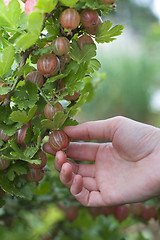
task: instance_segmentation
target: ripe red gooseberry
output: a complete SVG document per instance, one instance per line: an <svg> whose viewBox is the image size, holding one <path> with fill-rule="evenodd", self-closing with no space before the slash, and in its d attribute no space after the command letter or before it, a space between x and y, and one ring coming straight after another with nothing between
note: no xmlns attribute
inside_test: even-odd
<svg viewBox="0 0 160 240"><path fill-rule="evenodd" d="M127 206L117 206L119 207L115 207L114 214L115 218L120 222L124 221L128 216L129 214L129 210Z"/></svg>
<svg viewBox="0 0 160 240"><path fill-rule="evenodd" d="M60 19L61 24L63 27L64 28L71 30L76 29L78 26L80 22L80 16L78 12L76 12L78 11L72 8L68 8L62 12Z"/></svg>
<svg viewBox="0 0 160 240"><path fill-rule="evenodd" d="M37 169L33 168L25 175L27 176L25 176L27 180L34 182L38 182L43 179L43 178L45 174L44 170L42 169Z"/></svg>
<svg viewBox="0 0 160 240"><path fill-rule="evenodd" d="M39 71L31 71L33 72L29 72L26 77L25 80L25 82L29 80L30 81L36 84L41 88L44 82L43 76L41 72Z"/></svg>
<svg viewBox="0 0 160 240"><path fill-rule="evenodd" d="M85 43L94 43L93 39L88 35L84 35L80 36L77 40L77 42L81 50L83 49Z"/></svg>
<svg viewBox="0 0 160 240"><path fill-rule="evenodd" d="M102 24L102 20L99 16L97 24L91 27L85 27L86 32L92 35L96 35L96 31L99 25L100 27Z"/></svg>
<svg viewBox="0 0 160 240"><path fill-rule="evenodd" d="M85 26L83 27L92 27L96 25L97 25L98 21L98 18L99 16L96 10L90 9L84 9L81 13L80 15L82 24Z"/></svg>
<svg viewBox="0 0 160 240"><path fill-rule="evenodd" d="M62 130L56 130L52 132L49 136L49 143L51 147L54 151L59 151L67 148L69 144L69 138L67 134Z"/></svg>
<svg viewBox="0 0 160 240"><path fill-rule="evenodd" d="M69 40L65 37L60 37L58 38L54 40L53 39L52 45L53 51L56 55L61 56L68 53L70 49L70 44Z"/></svg>
<svg viewBox="0 0 160 240"><path fill-rule="evenodd" d="M41 162L38 164L32 163L28 163L31 168L38 169L42 169L44 166L45 168L45 166L47 162L47 155L42 151L35 157L38 158L39 158Z"/></svg>
<svg viewBox="0 0 160 240"><path fill-rule="evenodd" d="M28 127L27 123L26 125L25 123L21 128L17 130L16 137L16 139L17 143L22 144L24 143L24 141Z"/></svg>
<svg viewBox="0 0 160 240"><path fill-rule="evenodd" d="M3 101L7 96L7 94L2 94L4 95L0 95L0 101ZM3 83L5 82L0 81L0 87L5 87L7 86Z"/></svg>
<svg viewBox="0 0 160 240"><path fill-rule="evenodd" d="M0 170L4 170L8 168L11 162L11 161L4 159L1 157L0 158Z"/></svg>
<svg viewBox="0 0 160 240"><path fill-rule="evenodd" d="M4 141L4 142L8 141L11 136L8 135L4 133L4 132L1 128L0 130L0 140Z"/></svg>
<svg viewBox="0 0 160 240"><path fill-rule="evenodd" d="M56 112L61 111L62 113L63 109L62 105L58 102L54 104L54 108L53 106L50 105L52 104L47 103L45 106L44 110L44 114L46 118L52 121L53 120L53 116L54 116Z"/></svg>
<svg viewBox="0 0 160 240"><path fill-rule="evenodd" d="M47 78L48 77L56 75L58 73L60 66L60 62L58 58L57 59L56 55L49 53L47 53L43 55L38 59L37 66L38 70Z"/></svg>

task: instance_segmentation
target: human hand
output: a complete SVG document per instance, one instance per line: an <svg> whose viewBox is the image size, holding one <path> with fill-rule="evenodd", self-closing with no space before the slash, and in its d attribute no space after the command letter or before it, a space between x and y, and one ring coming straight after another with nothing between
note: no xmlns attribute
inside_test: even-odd
<svg viewBox="0 0 160 240"><path fill-rule="evenodd" d="M72 194L80 203L86 206L105 206L118 205L128 203L144 201L160 194L160 130L152 126L140 123L124 117L117 117L106 120L84 123L77 126L66 127L64 130L69 137L76 140L85 140L105 139L112 142L102 143L77 143L71 142L65 154L63 151L56 152L55 167L60 173L60 177L61 181L65 186L69 187ZM77 164L70 161L67 157L79 161L83 161L94 162L94 164L87 164L83 163ZM55 154L48 144L46 147L48 153Z"/></svg>

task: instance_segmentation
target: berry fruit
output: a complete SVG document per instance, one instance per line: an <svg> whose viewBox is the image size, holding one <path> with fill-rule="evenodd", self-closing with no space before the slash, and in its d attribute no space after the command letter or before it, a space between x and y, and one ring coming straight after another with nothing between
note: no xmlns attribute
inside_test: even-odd
<svg viewBox="0 0 160 240"><path fill-rule="evenodd" d="M38 169L32 168L26 175L26 179L33 182L38 182L43 179L43 178L45 174L43 169Z"/></svg>
<svg viewBox="0 0 160 240"><path fill-rule="evenodd" d="M60 19L61 24L63 27L64 28L71 30L76 29L78 26L80 22L80 16L78 12L76 12L78 11L72 8L68 8L62 12Z"/></svg>
<svg viewBox="0 0 160 240"><path fill-rule="evenodd" d="M84 35L80 36L77 40L77 42L81 50L82 50L85 43L94 43L92 39L89 35Z"/></svg>
<svg viewBox="0 0 160 240"><path fill-rule="evenodd" d="M24 141L28 127L28 125L24 124L26 125L23 125L21 129L18 129L16 135L16 139L17 143L22 144L24 143Z"/></svg>
<svg viewBox="0 0 160 240"><path fill-rule="evenodd" d="M41 160L41 163L37 164L31 163L29 163L30 167L36 169L40 169L44 167L45 167L45 166L47 162L47 155L42 151L35 157L38 158Z"/></svg>
<svg viewBox="0 0 160 240"><path fill-rule="evenodd" d="M37 71L31 71L33 72L29 72L26 77L25 80L25 82L29 80L30 81L37 84L40 88L41 88L44 82L43 76L41 72Z"/></svg>
<svg viewBox="0 0 160 240"><path fill-rule="evenodd" d="M97 25L99 17L99 16L96 10L90 9L84 9L81 13L81 21L85 28L86 27L92 27L96 25Z"/></svg>
<svg viewBox="0 0 160 240"><path fill-rule="evenodd" d="M57 74L59 70L60 66L60 62L58 58L53 54L47 53L43 55L38 59L37 66L38 69L46 78Z"/></svg>
<svg viewBox="0 0 160 240"><path fill-rule="evenodd" d="M58 38L54 40L53 39L52 45L53 51L56 55L61 56L68 53L70 49L70 45L69 40L65 37L60 37Z"/></svg>
<svg viewBox="0 0 160 240"><path fill-rule="evenodd" d="M44 110L44 114L46 118L52 121L53 120L53 116L54 116L56 112L61 111L63 111L63 109L62 105L58 102L54 104L54 107L52 106L48 103L46 104Z"/></svg>
<svg viewBox="0 0 160 240"><path fill-rule="evenodd" d="M128 216L129 214L129 210L127 206L119 206L115 208L114 213L115 218L120 222L124 221Z"/></svg>
<svg viewBox="0 0 160 240"><path fill-rule="evenodd" d="M0 140L4 141L5 142L9 140L10 136L4 133L4 131L0 129Z"/></svg>
<svg viewBox="0 0 160 240"><path fill-rule="evenodd" d="M96 33L97 27L102 25L102 20L99 16L97 24L91 27L85 27L86 32L92 35L96 35Z"/></svg>
<svg viewBox="0 0 160 240"><path fill-rule="evenodd" d="M0 157L0 170L4 170L8 168L11 162L8 160L4 159Z"/></svg>
<svg viewBox="0 0 160 240"><path fill-rule="evenodd" d="M69 144L69 138L66 133L62 130L56 130L52 132L49 137L49 143L51 147L54 151L59 151L67 148Z"/></svg>
<svg viewBox="0 0 160 240"><path fill-rule="evenodd" d="M5 95L0 95L0 101L3 101L7 96L7 94L3 94ZM5 82L0 81L0 87L5 87L7 86L3 83Z"/></svg>

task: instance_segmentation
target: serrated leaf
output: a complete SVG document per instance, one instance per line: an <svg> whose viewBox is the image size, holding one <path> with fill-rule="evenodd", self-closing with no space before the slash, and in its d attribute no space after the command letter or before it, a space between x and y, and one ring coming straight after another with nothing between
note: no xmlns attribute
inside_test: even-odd
<svg viewBox="0 0 160 240"><path fill-rule="evenodd" d="M72 7L79 1L77 0L68 0L70 1L66 0L61 0L60 2L66 6L71 8Z"/></svg>
<svg viewBox="0 0 160 240"><path fill-rule="evenodd" d="M11 125L7 125L1 122L0 125L0 130L1 128L4 132L6 134L10 136L14 135L16 133L17 129L21 128L22 124L23 123L15 123Z"/></svg>
<svg viewBox="0 0 160 240"><path fill-rule="evenodd" d="M81 96L73 107L71 107L68 111L69 116L71 117L75 116L78 112L81 106L86 102L88 95L88 93L87 93L82 96L81 94Z"/></svg>
<svg viewBox="0 0 160 240"><path fill-rule="evenodd" d="M26 163L25 165L22 161L16 161L16 163L11 165L8 170L6 174L7 176L10 181L13 181L17 175L19 176L23 174L26 174L28 170L26 167Z"/></svg>
<svg viewBox="0 0 160 240"><path fill-rule="evenodd" d="M89 64L87 73L90 74L88 73L93 73L94 71L98 71L101 67L101 66L100 62L96 59L91 59L91 60Z"/></svg>
<svg viewBox="0 0 160 240"><path fill-rule="evenodd" d="M28 116L26 111L18 111L20 110L16 111L13 111L10 116L10 119L15 122L24 123L26 123L30 121L36 112L37 108L36 104L34 107L29 110L28 114Z"/></svg>
<svg viewBox="0 0 160 240"><path fill-rule="evenodd" d="M83 48L81 51L78 44L74 39L71 45L70 55L72 59L78 62L79 64L82 63L89 61L90 59L96 56L96 45L93 43L88 43L84 44Z"/></svg>
<svg viewBox="0 0 160 240"><path fill-rule="evenodd" d="M32 81L27 81L25 85L17 87L15 91L13 96L14 98L14 102L18 107L21 110L29 108L33 108L36 103L39 99L38 90L38 88L36 84L31 82Z"/></svg>
<svg viewBox="0 0 160 240"><path fill-rule="evenodd" d="M12 45L8 46L7 48L5 48L3 52L0 56L0 77L2 77L11 67L14 61L14 53L15 55L14 47Z"/></svg>
<svg viewBox="0 0 160 240"><path fill-rule="evenodd" d="M112 24L109 20L102 23L102 25L98 27L96 31L96 35L95 39L98 43L102 43L106 42L107 43L111 42L117 38L114 37L121 35L122 33L123 28L124 30L124 26L122 25L116 25L115 27L111 28L112 26Z"/></svg>
<svg viewBox="0 0 160 240"><path fill-rule="evenodd" d="M64 123L68 116L69 115L64 114L64 113L59 111L59 112L56 113L53 118L53 121L49 120L50 119L45 119L41 121L41 123L42 127L47 129L54 130L60 129Z"/></svg>

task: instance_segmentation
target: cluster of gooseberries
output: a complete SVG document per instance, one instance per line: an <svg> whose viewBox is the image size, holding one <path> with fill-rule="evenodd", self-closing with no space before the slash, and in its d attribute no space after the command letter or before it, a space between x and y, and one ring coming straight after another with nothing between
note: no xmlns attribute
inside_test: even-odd
<svg viewBox="0 0 160 240"><path fill-rule="evenodd" d="M150 205L146 205L142 203L133 203L135 204L130 204L121 206L103 207L91 207L87 208L90 215L94 218L99 217L97 216L103 215L107 217L111 215L114 216L117 221L122 222L127 219L130 215L136 218L138 218L146 222L150 221L151 219L158 220L158 209L156 206ZM78 218L79 213L78 208L77 206L65 206L61 204L59 204L58 207L65 213L67 220L71 221L71 222Z"/></svg>
<svg viewBox="0 0 160 240"><path fill-rule="evenodd" d="M142 203L132 203L134 204L122 205L124 206L106 207L97 207L99 208L92 207L88 209L91 216L95 218L96 217L102 214L103 215L108 216L113 215L117 221L122 222L127 219L130 215L136 218L138 218L142 220L143 221L147 222L152 219L157 220L158 220L158 209L156 206L150 205L146 205Z"/></svg>
<svg viewBox="0 0 160 240"><path fill-rule="evenodd" d="M69 31L61 31L59 36L51 42L52 50L40 56L37 62L37 70L32 71L27 74L25 78L25 82L30 81L38 85L39 88L42 88L43 84L47 81L47 78L61 74L65 68L65 66L72 60L69 54L70 50L70 44L74 35L74 30L77 29L78 36L77 43L81 51L86 43L90 44L94 44L92 36L96 35L96 31L98 27L102 25L102 20L97 11L89 8L83 9L80 13L76 9L70 8L66 8L59 17L60 25L60 29L66 29ZM31 168L29 172L25 176L28 180L37 182L41 180L44 176L44 168L47 162L47 157L44 151L39 151L34 158L38 158L41 162L38 164L34 164L28 163ZM56 130L51 132L49 136L49 143L52 149L55 151L63 150L67 148L69 144L69 138L63 130ZM50 102L47 102L44 108L44 112L43 113L46 119L53 121L54 115L59 111L64 111L63 107L60 102L55 101L55 104L53 100L55 96L53 96ZM18 145L22 148L25 147L25 143L24 143L27 131L27 130L32 124L32 119L29 123L25 124L18 130L14 136ZM36 10L35 6L38 0L30 1L32 0L27 0L22 2L26 3L25 4L25 10L26 14ZM67 91L66 86L62 79L60 79L56 81L57 83L57 88L60 95ZM72 95L66 95L63 97L65 100L73 102L78 99L81 94L79 90ZM8 168L11 162L11 161L1 158L0 159L0 170L4 170ZM0 129L0 140L7 142L11 136L9 136ZM102 3L107 4L113 4L116 0L108 1L110 0L101 0ZM3 94L5 95L0 95L0 101L4 101L8 94ZM6 85L0 80L0 87L6 87ZM5 1L5 3L8 7L9 0ZM45 146L43 149L45 150Z"/></svg>

